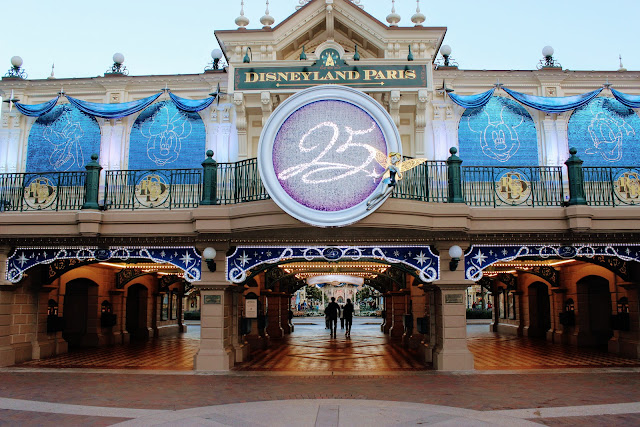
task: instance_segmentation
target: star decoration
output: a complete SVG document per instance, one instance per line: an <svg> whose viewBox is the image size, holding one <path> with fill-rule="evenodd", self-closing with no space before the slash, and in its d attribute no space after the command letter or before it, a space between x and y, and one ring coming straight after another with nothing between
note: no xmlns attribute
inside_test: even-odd
<svg viewBox="0 0 640 427"><path fill-rule="evenodd" d="M419 255L413 258L414 259L422 266L427 260L428 259L422 251L421 251Z"/></svg>
<svg viewBox="0 0 640 427"><path fill-rule="evenodd" d="M17 259L18 262L20 262L20 266L23 267L24 265L28 260L29 259L25 256L24 252L22 252L20 257L18 258Z"/></svg>
<svg viewBox="0 0 640 427"><path fill-rule="evenodd" d="M177 251L176 253L175 251L173 257L177 257L178 255Z"/></svg>
<svg viewBox="0 0 640 427"><path fill-rule="evenodd" d="M189 265L192 260L193 260L188 253L185 253L180 259L185 265Z"/></svg>
<svg viewBox="0 0 640 427"><path fill-rule="evenodd" d="M627 247L626 251L627 255L629 255L631 251L630 248Z"/></svg>
<svg viewBox="0 0 640 427"><path fill-rule="evenodd" d="M253 258L251 258L247 255L245 251L243 251L243 253L241 257L239 259L240 262L242 267L243 267Z"/></svg>
<svg viewBox="0 0 640 427"><path fill-rule="evenodd" d="M166 252L164 250L160 253L161 257L165 258L164 257L166 256Z"/></svg>
<svg viewBox="0 0 640 427"><path fill-rule="evenodd" d="M505 249L503 249L502 252L503 256L506 256L508 253L509 252Z"/></svg>
<svg viewBox="0 0 640 427"><path fill-rule="evenodd" d="M494 253L491 249L489 252L489 255L493 255Z"/></svg>
<svg viewBox="0 0 640 427"><path fill-rule="evenodd" d="M393 253L393 255L397 258L400 254L398 250L395 250Z"/></svg>
<svg viewBox="0 0 640 427"><path fill-rule="evenodd" d="M271 251L267 251L266 254L269 258L270 257L272 256L272 252Z"/></svg>
<svg viewBox="0 0 640 427"><path fill-rule="evenodd" d="M478 265L482 266L482 265L487 258L484 254L482 254L481 250L479 250L477 255L472 258L475 259Z"/></svg>

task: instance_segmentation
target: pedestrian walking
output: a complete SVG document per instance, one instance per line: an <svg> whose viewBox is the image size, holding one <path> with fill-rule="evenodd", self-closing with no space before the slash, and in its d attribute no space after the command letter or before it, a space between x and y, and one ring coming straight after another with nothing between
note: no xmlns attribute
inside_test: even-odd
<svg viewBox="0 0 640 427"><path fill-rule="evenodd" d="M331 301L325 309L325 315L328 321L329 325L330 333L330 337L336 338L337 320L340 309L339 305L335 301L335 297L331 297Z"/></svg>
<svg viewBox="0 0 640 427"><path fill-rule="evenodd" d="M347 299L347 302L343 308L342 313L342 317L346 326L346 331L345 335L346 337L350 337L350 335L354 310L354 305L352 304L350 299Z"/></svg>

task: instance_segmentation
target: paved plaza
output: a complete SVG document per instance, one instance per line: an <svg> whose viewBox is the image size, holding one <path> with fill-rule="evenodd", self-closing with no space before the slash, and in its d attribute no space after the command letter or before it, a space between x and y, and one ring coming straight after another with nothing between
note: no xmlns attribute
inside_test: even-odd
<svg viewBox="0 0 640 427"><path fill-rule="evenodd" d="M321 319L297 318L295 333L285 342L266 351L255 353L251 361L228 373L194 373L186 360L197 350L199 330L195 324L185 336L105 349L86 350L0 370L0 425L256 425L348 426L355 425L523 425L535 423L549 425L640 425L640 364L635 360L615 358L593 350L578 351L534 341L491 335L487 325L469 325L469 345L476 358L476 371L451 373L434 371L420 365L416 354L395 343L387 343L379 328L379 319L357 319L350 341L338 333L338 339L330 340ZM521 365L510 363L497 370L501 360L521 360ZM510 351L526 351L521 357L510 356Z"/></svg>

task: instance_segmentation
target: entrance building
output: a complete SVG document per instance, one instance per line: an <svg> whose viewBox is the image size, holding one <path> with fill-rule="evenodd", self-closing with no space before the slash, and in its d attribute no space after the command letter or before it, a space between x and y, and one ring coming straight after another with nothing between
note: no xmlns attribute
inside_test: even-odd
<svg viewBox="0 0 640 427"><path fill-rule="evenodd" d="M0 94L11 101L3 104L0 136L0 366L66 353L72 347L99 347L185 332L184 312L201 306L201 336L195 370L227 370L248 359L250 353L294 332L289 319L291 296L314 276L342 275L358 277L382 295L382 331L399 344L418 350L424 363L441 370L470 370L475 365L465 337L469 287L493 308L492 332L542 338L551 343L600 348L629 358L640 358L639 284L640 238L638 227L640 144L640 72L565 71L547 54L538 70L506 71L467 70L458 67L443 43L446 28L423 26L424 17L417 12L410 27L400 27L393 13L384 24L350 0L310 0L277 25L266 15L260 29L246 29L247 18L239 16L236 30L215 31L222 52L202 74L127 76L118 57L109 73L97 78L25 80L14 66L0 82ZM66 93L51 97L62 85Z"/></svg>

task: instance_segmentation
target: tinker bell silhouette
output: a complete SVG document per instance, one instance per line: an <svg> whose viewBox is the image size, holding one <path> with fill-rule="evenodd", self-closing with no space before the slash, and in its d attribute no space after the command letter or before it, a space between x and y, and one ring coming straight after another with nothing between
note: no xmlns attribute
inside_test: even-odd
<svg viewBox="0 0 640 427"><path fill-rule="evenodd" d="M428 160L425 158L402 160L402 156L396 152L392 152L387 156L382 152L377 150L375 160L386 169L382 176L385 186L367 202L367 210L370 210L377 205L385 200L391 194L395 187L397 180L401 180L403 176L402 172L406 172L423 163Z"/></svg>

